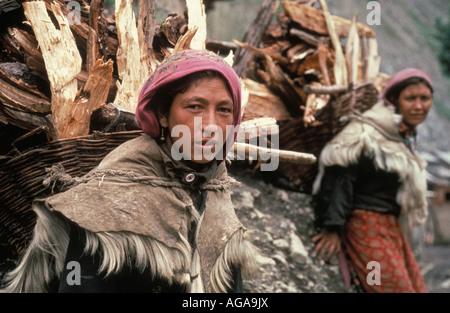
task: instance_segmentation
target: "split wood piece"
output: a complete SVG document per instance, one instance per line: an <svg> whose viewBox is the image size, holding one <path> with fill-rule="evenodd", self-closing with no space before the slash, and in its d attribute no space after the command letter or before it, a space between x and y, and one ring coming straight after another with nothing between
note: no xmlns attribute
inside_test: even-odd
<svg viewBox="0 0 450 313"><path fill-rule="evenodd" d="M137 107L139 91L146 78L146 71L140 70L143 68L147 69L147 65L141 63L141 58L138 33L136 25L136 21L130 0L117 0L115 7L115 14L119 44L116 59L119 77L122 82L117 82L118 88L114 103L115 103L133 112Z"/></svg>
<svg viewBox="0 0 450 313"><path fill-rule="evenodd" d="M186 33L179 38L174 48L172 53L175 53L181 51L190 49L192 41L198 29L195 26L194 28L188 29Z"/></svg>
<svg viewBox="0 0 450 313"><path fill-rule="evenodd" d="M111 59L104 63L102 60L97 60L92 69L89 77L84 88L79 91L70 111L68 113L64 121L66 125L66 132L63 134L65 138L72 138L89 134L91 113L104 105L108 96L109 87L111 84L113 68L113 63Z"/></svg>
<svg viewBox="0 0 450 313"><path fill-rule="evenodd" d="M64 124L73 104L77 91L77 82L76 77L81 70L82 60L67 20L61 11L58 4L53 4L51 8L58 24L58 30L54 25L47 12L45 3L40 1L23 2L25 15L31 24L43 56L52 94L51 105L53 120L59 137L64 138L65 134L69 133L66 124Z"/></svg>
<svg viewBox="0 0 450 313"><path fill-rule="evenodd" d="M285 104L286 102L286 108L289 112L292 117L294 117L302 115L302 111L300 110L300 106L305 104L306 99L306 95L302 89L296 86L294 82L289 77L269 56L265 56L265 67L264 72L268 74L268 77L266 83L270 90L271 90L282 99Z"/></svg>
<svg viewBox="0 0 450 313"><path fill-rule="evenodd" d="M153 73L155 68L158 64L153 48L153 40L155 32L156 25L155 8L155 0L139 0L139 6L140 8L138 22L138 37L140 45L140 49L141 63L143 65L142 72L143 70L142 76L146 77Z"/></svg>
<svg viewBox="0 0 450 313"><path fill-rule="evenodd" d="M319 0L323 11L323 14L331 41L335 52L334 77L336 85L348 85L348 75L347 66L345 58L339 36L336 30L334 22L329 11L325 0Z"/></svg>
<svg viewBox="0 0 450 313"><path fill-rule="evenodd" d="M290 62L288 58L284 57L278 48L278 44L275 44L267 47L261 48L254 47L247 44L248 43L241 42L237 40L233 40L233 42L237 44L238 46L243 48L257 55L262 56L269 56L272 60L276 62L282 66L286 66L290 64Z"/></svg>
<svg viewBox="0 0 450 313"><path fill-rule="evenodd" d="M257 82L251 79L247 78L243 80L246 88L249 92L249 96L248 101L245 107L244 112L243 118L244 120L263 117L270 117L275 119L278 121L286 120L291 118L290 114L282 100L276 95L265 85Z"/></svg>
<svg viewBox="0 0 450 313"><path fill-rule="evenodd" d="M381 62L381 56L378 55L378 44L376 38L367 38L367 53L365 59L364 80L367 82L375 83L379 74Z"/></svg>
<svg viewBox="0 0 450 313"><path fill-rule="evenodd" d="M254 19L247 30L244 36L243 41L250 46L258 47L264 34L272 19L279 5L279 2L274 0L265 0L262 4L259 10ZM246 48L239 47L235 53L234 63L233 67L239 77L245 77L245 72L247 68L247 64L252 57L253 53L245 49Z"/></svg>
<svg viewBox="0 0 450 313"><path fill-rule="evenodd" d="M196 33L191 42L190 48L195 49L205 49L205 45L207 34L207 25L205 7L202 0L186 0L187 11L188 19L188 29L196 29Z"/></svg>
<svg viewBox="0 0 450 313"><path fill-rule="evenodd" d="M323 109L327 105L330 100L330 94L318 94L312 93L308 94L306 102L304 115L303 120L305 127L312 126L316 126L321 124L321 122L317 122L315 115Z"/></svg>
<svg viewBox="0 0 450 313"><path fill-rule="evenodd" d="M98 43L99 39L99 28L98 22L103 6L103 0L92 0L90 4L89 17L89 27L90 25L89 31L88 38L86 46L86 62L87 72L90 73L99 57L99 47Z"/></svg>
<svg viewBox="0 0 450 313"><path fill-rule="evenodd" d="M98 37L101 43L99 46L100 55L106 59L110 58L114 59L117 52L118 42L114 19L110 20L105 18L100 11L98 18ZM86 2L82 0L78 0L75 2L80 4L80 20L75 23L71 23L70 27L74 32L76 39L81 42L80 48L87 50L87 43L89 39L90 29L89 21L90 9L90 5ZM53 3L59 4L61 11L65 16L69 16L73 18L73 7L68 7L66 2L63 0L44 0L47 6L47 9L50 10Z"/></svg>
<svg viewBox="0 0 450 313"><path fill-rule="evenodd" d="M24 62L33 73L44 80L48 80L44 59L40 50L39 49L37 41L35 37L27 32L21 29L17 28L8 28L7 31L1 34L3 41L7 47L8 51L17 56L17 60L23 58Z"/></svg>
<svg viewBox="0 0 450 313"><path fill-rule="evenodd" d="M312 84L308 84L303 87L303 88L306 93L323 94L336 94L346 92L349 90L349 86L342 86L338 85L326 86Z"/></svg>
<svg viewBox="0 0 450 313"><path fill-rule="evenodd" d="M322 44L331 45L330 37L326 36L320 36L314 35L305 31L300 30L295 28L291 28L289 31L289 34L295 36L305 42L309 44L315 46L319 46L317 45Z"/></svg>
<svg viewBox="0 0 450 313"><path fill-rule="evenodd" d="M324 13L314 7L310 6L302 5L293 1L282 1L282 5L287 16L293 21L299 24L303 28L321 35L328 35L328 28ZM330 18L335 26L337 35L340 37L347 37L352 23L351 21L335 15L330 15ZM357 26L359 37L364 35L368 38L372 38L375 37L375 32L368 26L362 23L358 23Z"/></svg>
<svg viewBox="0 0 450 313"><path fill-rule="evenodd" d="M362 70L362 56L361 51L360 38L358 35L356 24L357 24L357 14L355 13L349 33L346 47L346 51L345 56L348 69L348 73L349 83L357 84L361 83L363 77Z"/></svg>
<svg viewBox="0 0 450 313"><path fill-rule="evenodd" d="M51 113L51 108L50 99L39 91L35 90L35 86L31 86L25 83L25 79L19 77L15 78L3 68L7 65L5 64L0 64L0 105L4 105L16 110L25 112L43 114ZM19 63L11 63L8 68L9 70L13 66L19 71L23 71ZM24 76L23 72L21 72Z"/></svg>
<svg viewBox="0 0 450 313"><path fill-rule="evenodd" d="M245 156L245 159L255 159L266 160L270 161L273 158L278 158L280 162L285 162L299 164L312 164L316 163L316 157L312 154L285 150L262 147L245 143L236 142L233 147L233 151L237 157Z"/></svg>
<svg viewBox="0 0 450 313"><path fill-rule="evenodd" d="M239 132L238 130L236 141L239 142L247 142L245 143L253 142L254 139L256 142L261 135L265 136L266 139L268 135L272 136L273 135L279 135L279 128L277 124L277 119L270 117L262 117L260 118L254 118L247 120L242 121L239 127Z"/></svg>

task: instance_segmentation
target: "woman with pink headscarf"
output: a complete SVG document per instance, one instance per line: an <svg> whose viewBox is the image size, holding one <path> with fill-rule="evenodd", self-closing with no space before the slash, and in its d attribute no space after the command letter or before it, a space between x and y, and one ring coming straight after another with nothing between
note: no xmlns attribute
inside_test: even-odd
<svg viewBox="0 0 450 313"><path fill-rule="evenodd" d="M324 147L319 160L319 173L314 184L314 199L318 234L312 238L316 245L315 252L319 258L329 259L333 254L338 254L342 272L348 289L350 283L350 276L353 275L353 282L365 292L426 292L425 284L419 268L401 227L400 219L404 219L409 227L422 224L427 219L427 212L425 164L417 154L416 127L424 121L431 107L433 98L433 88L429 75L418 69L408 68L399 72L392 77L383 90L383 100L364 113L351 116L351 122L332 140Z"/></svg>
<svg viewBox="0 0 450 313"><path fill-rule="evenodd" d="M254 271L256 250L246 238L246 230L235 214L229 192L234 180L228 176L224 158L236 138L234 130L241 122L241 92L239 79L231 67L218 55L204 50L187 50L174 54L163 61L145 83L139 95L136 117L145 135L124 143L106 156L98 166L82 178L75 180L68 190L34 202L33 207L38 217L34 235L17 268L9 274L9 283L5 291L17 292L243 292L242 278Z"/></svg>

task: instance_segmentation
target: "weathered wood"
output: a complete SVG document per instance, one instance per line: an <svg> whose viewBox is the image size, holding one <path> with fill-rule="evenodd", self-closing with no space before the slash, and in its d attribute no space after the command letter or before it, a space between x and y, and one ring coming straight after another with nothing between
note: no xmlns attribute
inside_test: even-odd
<svg viewBox="0 0 450 313"><path fill-rule="evenodd" d="M323 15L326 22L326 24L335 53L334 76L335 84L340 85L344 85L348 84L348 75L347 66L340 39L335 27L335 23L330 13L327 5L325 0L319 0L323 11Z"/></svg>
<svg viewBox="0 0 450 313"><path fill-rule="evenodd" d="M33 113L43 114L47 114L51 112L51 106L49 98L37 90L35 85L31 85L26 82L26 77L27 73L23 73L23 66L18 63L3 64L0 64L0 102L4 105L16 110ZM17 76L10 75L13 71L12 67L17 69Z"/></svg>
<svg viewBox="0 0 450 313"><path fill-rule="evenodd" d="M316 158L313 154L291 151L278 149L268 148L263 147L240 142L236 142L233 147L234 153L238 156L245 156L246 159L260 159L269 160L272 158L278 158L280 162L284 162L298 164L313 164L316 162Z"/></svg>
<svg viewBox="0 0 450 313"><path fill-rule="evenodd" d="M297 23L302 27L308 30L316 33L320 35L327 35L329 32L327 23L324 14L325 12L319 10L314 7L300 4L293 1L282 1L282 5L288 17L293 21ZM336 32L339 37L347 37L351 26L351 21L335 15L330 15L330 18L335 26ZM375 32L368 26L362 23L358 23L357 26L359 35L362 36L363 34L368 38L375 37Z"/></svg>
<svg viewBox="0 0 450 313"><path fill-rule="evenodd" d="M99 31L98 22L101 12L102 7L103 9L103 0L92 0L90 4L89 17L89 33L86 48L87 51L86 56L86 65L88 73L90 73L99 57L100 53L99 52L99 48L98 44L99 38Z"/></svg>
<svg viewBox="0 0 450 313"><path fill-rule="evenodd" d="M156 25L155 10L155 0L139 0L140 12L139 10L138 29L138 33L140 48L141 63L144 67L142 69L143 73L142 76L146 77L150 75L154 70L158 63L153 48L153 40L155 32Z"/></svg>
<svg viewBox="0 0 450 313"><path fill-rule="evenodd" d="M90 125L89 125L92 112L104 105L108 95L108 91L111 84L113 68L113 62L110 60L104 63L102 60L97 60L92 69L89 77L84 88L79 91L74 101L71 109L65 117L64 121L65 131L60 135L64 138L72 138L89 134Z"/></svg>
<svg viewBox="0 0 450 313"><path fill-rule="evenodd" d="M124 107L132 111L136 109L139 92L142 85L146 78L147 70L147 64L142 64L141 59L140 46L135 17L130 0L116 0L115 15L119 42L119 46L116 57L118 71L121 82L118 82L118 89L114 103ZM146 69L143 72L142 68Z"/></svg>
<svg viewBox="0 0 450 313"><path fill-rule="evenodd" d="M244 79L244 84L247 89L249 93L249 97L247 103L245 107L243 118L245 120L263 117L269 117L274 118L278 121L286 120L292 118L289 112L286 108L283 102L278 96L272 93L266 85L247 78L248 79Z"/></svg>
<svg viewBox="0 0 450 313"><path fill-rule="evenodd" d="M44 59L46 70L50 83L52 94L51 104L53 120L57 131L60 138L65 138L66 128L64 121L68 115L76 95L77 91L77 83L76 76L81 70L81 66L82 60L67 20L61 11L58 4L53 4L51 8L58 24L58 28L54 25L47 12L45 3L40 1L34 1L23 3L26 18L28 19L33 29Z"/></svg>
<svg viewBox="0 0 450 313"><path fill-rule="evenodd" d="M356 28L357 20L357 14L355 13L350 30L349 31L348 39L346 47L345 58L347 63L349 83L357 84L361 82L362 78L362 62L361 57L362 57L361 53L360 38L357 32L357 26Z"/></svg>
<svg viewBox="0 0 450 313"><path fill-rule="evenodd" d="M274 0L265 0L262 5L260 9L244 35L243 41L250 46L257 47L259 44L264 33L271 21L273 16L279 5L279 2ZM251 52L240 46L235 53L234 63L233 67L236 72L240 77L246 77L245 71L247 67L248 62L252 56Z"/></svg>
<svg viewBox="0 0 450 313"><path fill-rule="evenodd" d="M205 43L207 35L207 27L205 7L202 0L186 0L188 19L188 29L196 29L196 33L191 42L190 48L195 49L205 49Z"/></svg>

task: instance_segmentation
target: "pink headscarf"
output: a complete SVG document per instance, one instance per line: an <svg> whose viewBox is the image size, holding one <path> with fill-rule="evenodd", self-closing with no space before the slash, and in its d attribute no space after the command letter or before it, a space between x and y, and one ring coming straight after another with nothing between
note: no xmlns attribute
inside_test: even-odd
<svg viewBox="0 0 450 313"><path fill-rule="evenodd" d="M432 89L432 83L431 79L428 75L428 74L423 71L419 69L413 68L407 68L398 72L393 76L391 78L387 83L383 90L382 97L386 104L395 105L388 100L387 96L392 89L399 84L404 81L411 78L416 77L421 78L428 82L428 83Z"/></svg>
<svg viewBox="0 0 450 313"><path fill-rule="evenodd" d="M185 50L175 53L167 58L156 68L154 72L147 80L140 92L136 112L136 117L137 121L145 133L154 138L158 138L160 134L160 127L158 118L155 114L151 107L151 101L158 88L192 73L207 70L213 70L219 72L225 79L232 93L233 103L233 125L236 126L240 124L241 120L241 87L239 78L233 69L218 55L207 50Z"/></svg>

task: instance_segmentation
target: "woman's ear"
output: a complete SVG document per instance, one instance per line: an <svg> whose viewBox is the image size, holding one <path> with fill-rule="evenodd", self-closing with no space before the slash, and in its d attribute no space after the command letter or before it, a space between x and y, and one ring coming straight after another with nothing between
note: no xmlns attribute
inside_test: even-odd
<svg viewBox="0 0 450 313"><path fill-rule="evenodd" d="M169 125L168 121L168 117L162 114L158 114L158 118L160 126L164 128L167 128Z"/></svg>

